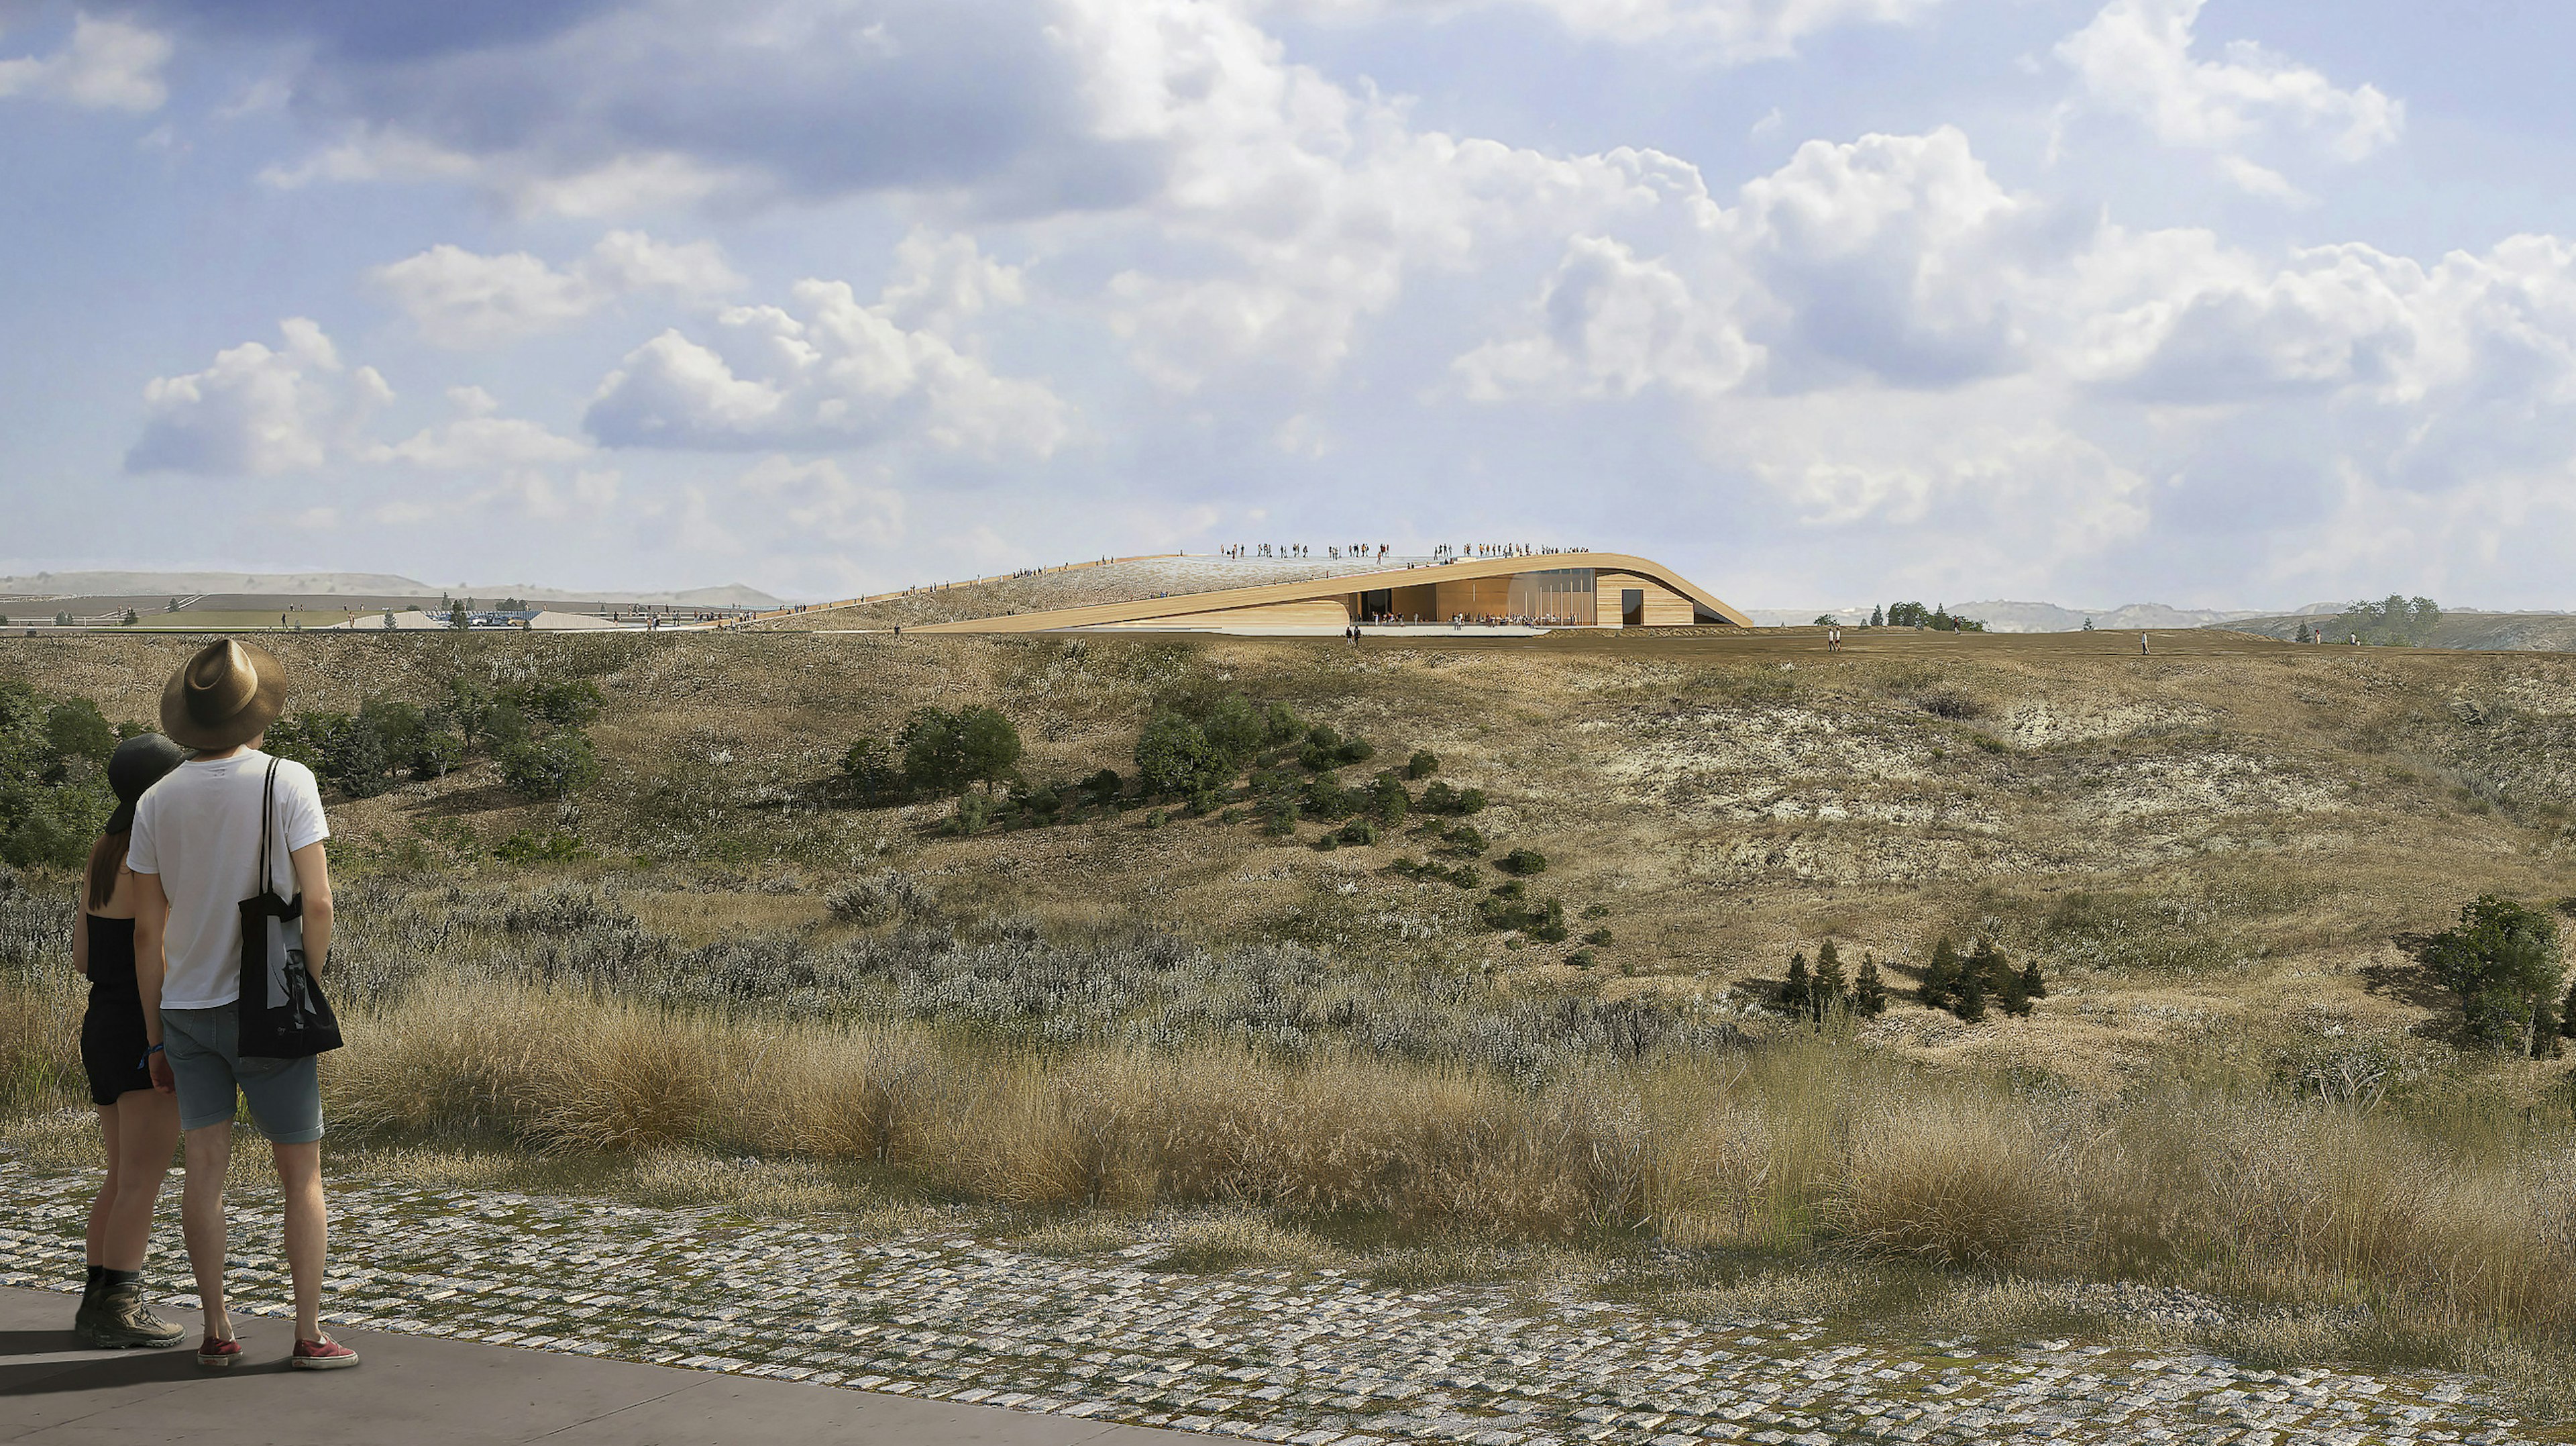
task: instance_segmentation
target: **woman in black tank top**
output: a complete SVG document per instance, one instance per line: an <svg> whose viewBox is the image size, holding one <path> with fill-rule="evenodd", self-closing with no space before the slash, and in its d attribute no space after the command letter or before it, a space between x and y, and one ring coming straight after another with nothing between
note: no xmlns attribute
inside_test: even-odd
<svg viewBox="0 0 2576 1446"><path fill-rule="evenodd" d="M155 733L120 743L109 765L109 780L121 803L94 848L82 882L83 908L74 937L74 965L91 981L80 1051L103 1131L106 1175L90 1212L87 1234L88 1279L74 1329L98 1347L169 1346L181 1340L185 1331L152 1315L145 1305L140 1277L160 1187L180 1133L175 1097L153 1088L136 968L134 887L125 862L135 805L145 791L186 758L179 746Z"/></svg>

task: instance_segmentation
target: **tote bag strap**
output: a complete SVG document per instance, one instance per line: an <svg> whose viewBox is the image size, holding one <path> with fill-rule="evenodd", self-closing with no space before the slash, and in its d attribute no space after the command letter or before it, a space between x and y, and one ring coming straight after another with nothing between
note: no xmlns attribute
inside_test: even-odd
<svg viewBox="0 0 2576 1446"><path fill-rule="evenodd" d="M275 894L276 890L271 867L271 844L274 786L278 760L270 758L266 772L263 791L263 805L259 859L259 889L262 893Z"/></svg>

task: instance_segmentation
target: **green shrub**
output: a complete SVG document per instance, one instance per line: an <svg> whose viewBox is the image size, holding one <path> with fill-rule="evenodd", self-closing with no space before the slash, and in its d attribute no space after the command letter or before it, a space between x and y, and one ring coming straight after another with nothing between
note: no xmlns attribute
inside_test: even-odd
<svg viewBox="0 0 2576 1446"><path fill-rule="evenodd" d="M1285 702L1273 702L1265 712L1265 740L1274 745L1285 744L1301 736L1305 731L1305 725Z"/></svg>
<svg viewBox="0 0 2576 1446"><path fill-rule="evenodd" d="M1280 799L1266 807L1263 813L1263 828L1265 833L1273 837L1292 836L1299 818L1297 806L1292 802Z"/></svg>
<svg viewBox="0 0 2576 1446"><path fill-rule="evenodd" d="M1338 834L1342 842L1358 846L1373 846L1379 841L1378 829L1374 823L1365 817L1356 817L1345 823Z"/></svg>
<svg viewBox="0 0 2576 1446"><path fill-rule="evenodd" d="M559 799L581 791L597 781L598 761L587 735L578 730L568 729L540 737L522 737L497 749L495 755L506 788L529 800Z"/></svg>
<svg viewBox="0 0 2576 1446"><path fill-rule="evenodd" d="M590 855L578 837L568 833L550 832L541 834L528 830L520 830L494 847L493 856L500 861L516 864L573 861Z"/></svg>
<svg viewBox="0 0 2576 1446"><path fill-rule="evenodd" d="M1570 967L1580 969L1590 969L1596 961L1592 950L1579 948L1567 954L1565 961Z"/></svg>
<svg viewBox="0 0 2576 1446"><path fill-rule="evenodd" d="M1115 804L1124 789L1124 781L1114 769L1104 767L1083 780L1083 789L1097 801L1106 804Z"/></svg>
<svg viewBox="0 0 2576 1446"><path fill-rule="evenodd" d="M1332 752L1336 761L1344 765L1362 763L1375 755L1374 746L1364 739L1354 737L1343 742Z"/></svg>
<svg viewBox="0 0 2576 1446"><path fill-rule="evenodd" d="M1369 792L1369 807L1379 824L1389 829L1400 827L1411 809L1411 798L1396 773L1391 770L1381 774L1372 782Z"/></svg>
<svg viewBox="0 0 2576 1446"><path fill-rule="evenodd" d="M988 795L971 792L959 795L954 811L946 824L947 831L958 836L970 835L980 832L992 822L993 804Z"/></svg>
<svg viewBox="0 0 2576 1446"><path fill-rule="evenodd" d="M1145 820L1145 826L1150 829L1159 829L1165 827L1169 821L1166 812L1160 809L1156 809L1149 812Z"/></svg>
<svg viewBox="0 0 2576 1446"><path fill-rule="evenodd" d="M869 737L854 742L841 760L840 770L844 784L864 805L872 808L901 796L903 776L899 759L880 739Z"/></svg>
<svg viewBox="0 0 2576 1446"><path fill-rule="evenodd" d="M1428 750L1415 750L1404 767L1405 777L1418 781L1433 776L1439 769L1439 759Z"/></svg>
<svg viewBox="0 0 2576 1446"><path fill-rule="evenodd" d="M1222 785L1231 768L1197 723L1167 709L1151 716L1140 734L1135 753L1135 762L1141 783L1149 793L1160 795L1190 795Z"/></svg>
<svg viewBox="0 0 2576 1446"><path fill-rule="evenodd" d="M1462 858L1472 859L1481 857L1491 844L1480 831L1469 825L1460 824L1450 827L1445 834L1445 850Z"/></svg>
<svg viewBox="0 0 2576 1446"><path fill-rule="evenodd" d="M1533 849L1519 847L1511 850L1495 862L1495 866L1507 873L1519 877L1534 876L1544 872L1548 866L1548 861L1544 855Z"/></svg>
<svg viewBox="0 0 2576 1446"><path fill-rule="evenodd" d="M1315 839L1311 845L1316 851L1323 852L1336 851L1340 846L1340 838L1336 834L1327 832Z"/></svg>
<svg viewBox="0 0 2576 1446"><path fill-rule="evenodd" d="M1605 927L1591 930L1583 938L1583 943L1592 946L1606 946L1614 942L1614 936L1611 930Z"/></svg>
<svg viewBox="0 0 2576 1446"><path fill-rule="evenodd" d="M2508 1047L2528 1025L2540 996L2556 993L2565 975L2557 926L2547 914L2501 896L2482 895L2462 907L2457 925L2430 940L2421 951L2424 964L2460 1000L2466 1032L2472 1040L2489 1047Z"/></svg>
<svg viewBox="0 0 2576 1446"><path fill-rule="evenodd" d="M564 682L529 682L509 685L496 690L495 701L513 706L531 720L555 727L583 727L596 719L604 701L596 686L587 679Z"/></svg>
<svg viewBox="0 0 2576 1446"><path fill-rule="evenodd" d="M1611 913L1610 909L1605 903L1595 902L1586 906L1581 913L1581 917L1587 919L1599 919L1609 917Z"/></svg>

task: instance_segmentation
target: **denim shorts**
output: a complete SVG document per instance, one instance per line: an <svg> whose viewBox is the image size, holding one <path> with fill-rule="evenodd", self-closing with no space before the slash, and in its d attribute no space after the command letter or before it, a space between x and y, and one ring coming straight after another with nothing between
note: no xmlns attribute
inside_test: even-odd
<svg viewBox="0 0 2576 1446"><path fill-rule="evenodd" d="M237 1051L238 1013L233 1005L204 1009L162 1009L161 1014L165 1052L174 1077L183 1132L232 1121L237 1089L262 1134L275 1145L319 1141L324 1132L316 1059L241 1058Z"/></svg>

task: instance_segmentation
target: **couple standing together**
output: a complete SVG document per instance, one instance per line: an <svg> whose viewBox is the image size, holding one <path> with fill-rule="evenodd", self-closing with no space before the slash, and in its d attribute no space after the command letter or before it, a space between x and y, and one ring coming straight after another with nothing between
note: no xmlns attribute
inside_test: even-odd
<svg viewBox="0 0 2576 1446"><path fill-rule="evenodd" d="M273 897L301 899L302 967L320 972L331 940L331 893L323 842L329 833L312 771L258 751L285 700L283 667L265 651L226 639L197 652L167 683L159 706L164 733L126 739L108 767L119 805L89 857L74 942L75 964L92 982L81 1053L103 1129L108 1173L87 1222L89 1276L75 1330L98 1347L173 1346L186 1334L146 1308L141 1277L159 1191L175 1143L184 1135L183 1234L205 1318L198 1364L228 1368L243 1356L225 1306L225 1181L238 1094L271 1144L282 1196L296 1326L291 1367L323 1369L357 1365L357 1353L325 1336L318 1316L328 1228L318 1145L324 1131L315 1057L247 1057L239 1050L246 1017L263 1037L269 1024L261 977L244 993L243 960L269 947Z"/></svg>

